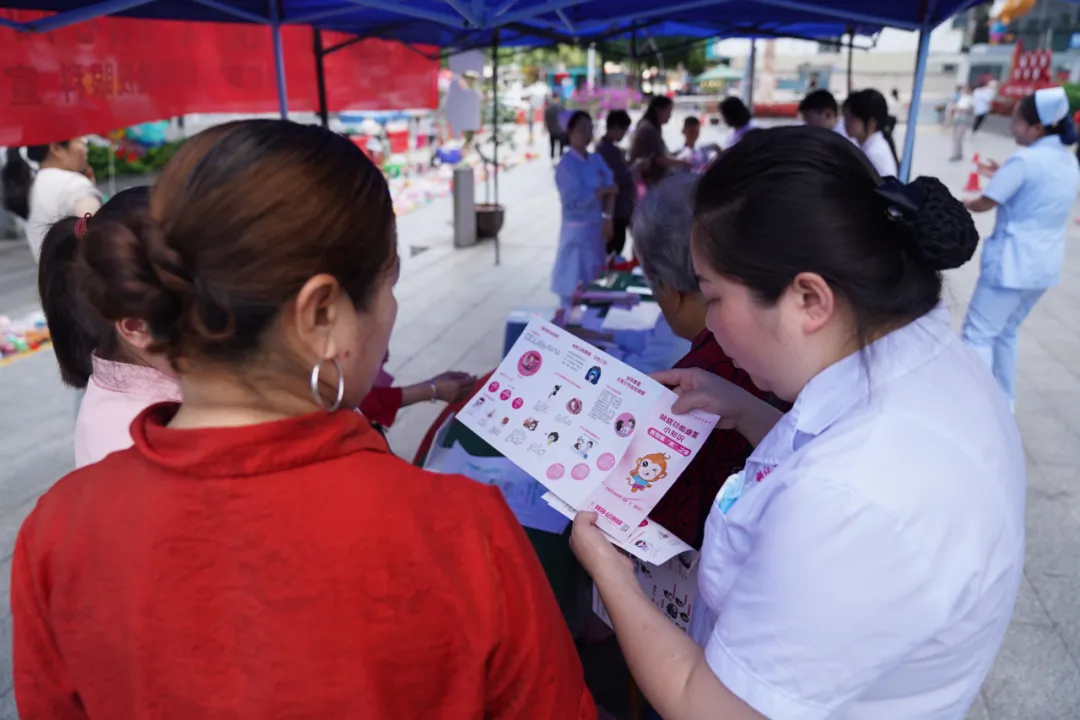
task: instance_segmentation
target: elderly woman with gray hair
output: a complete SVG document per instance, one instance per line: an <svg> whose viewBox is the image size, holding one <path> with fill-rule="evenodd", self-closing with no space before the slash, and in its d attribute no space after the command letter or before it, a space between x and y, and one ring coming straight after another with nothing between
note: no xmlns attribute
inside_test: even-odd
<svg viewBox="0 0 1080 720"><path fill-rule="evenodd" d="M705 327L706 305L699 292L690 257L690 238L694 220L693 202L696 176L681 174L664 179L637 205L632 222L634 251L667 323L675 334L691 342L691 350L673 366L679 368L700 368L724 378L764 399L768 395L755 387L746 373L736 368ZM696 549L701 547L706 519L713 500L725 479L744 464L752 449L749 443L734 431L717 429L712 432L702 449L649 516Z"/></svg>

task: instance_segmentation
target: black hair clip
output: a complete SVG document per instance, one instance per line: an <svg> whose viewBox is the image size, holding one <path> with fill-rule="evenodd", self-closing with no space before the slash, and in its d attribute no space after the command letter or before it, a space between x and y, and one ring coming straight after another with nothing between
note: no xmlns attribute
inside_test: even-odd
<svg viewBox="0 0 1080 720"><path fill-rule="evenodd" d="M924 196L920 189L914 185L901 183L897 178L891 176L885 178L875 189L875 194L886 202L889 213L892 217L901 216L912 218L917 215L923 204Z"/></svg>

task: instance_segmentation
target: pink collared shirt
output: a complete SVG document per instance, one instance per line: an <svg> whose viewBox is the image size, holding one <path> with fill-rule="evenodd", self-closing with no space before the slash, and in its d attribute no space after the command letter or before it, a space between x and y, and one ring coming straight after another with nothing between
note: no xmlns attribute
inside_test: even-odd
<svg viewBox="0 0 1080 720"><path fill-rule="evenodd" d="M162 402L179 402L181 398L180 381L155 369L140 365L104 360L94 355L92 374L78 412L74 437L75 465L81 467L95 463L114 452L129 448L133 443L130 433L130 425L138 414L147 407Z"/></svg>

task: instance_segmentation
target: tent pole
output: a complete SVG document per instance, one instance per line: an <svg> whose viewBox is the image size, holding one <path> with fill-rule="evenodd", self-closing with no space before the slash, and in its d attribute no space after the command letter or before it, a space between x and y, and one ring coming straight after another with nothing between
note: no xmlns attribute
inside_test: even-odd
<svg viewBox="0 0 1080 720"><path fill-rule="evenodd" d="M904 145L899 172L899 181L908 182L911 173L919 109L927 65L930 46L930 38L933 25L931 18L933 12L931 3L929 7L924 6L926 11L923 16L923 23L920 29L914 81L908 116Z"/></svg>
<svg viewBox="0 0 1080 720"><path fill-rule="evenodd" d="M751 43L746 70L746 80L744 92L744 100L753 115L753 104L754 82L756 71L756 40L751 37Z"/></svg>
<svg viewBox="0 0 1080 720"><path fill-rule="evenodd" d="M848 44L847 73L846 79L847 83L847 94L850 95L853 91L853 63L854 41L854 30L849 27L848 36L849 40Z"/></svg>
<svg viewBox="0 0 1080 720"><path fill-rule="evenodd" d="M270 0L269 5L275 69L280 115L282 119L288 119L288 109L285 67L281 31L279 0Z"/></svg>
<svg viewBox="0 0 1080 720"><path fill-rule="evenodd" d="M321 32L320 28L313 28L313 52L315 61L318 101L318 116L323 127L329 127L328 107L325 78L325 54Z"/></svg>
<svg viewBox="0 0 1080 720"><path fill-rule="evenodd" d="M499 50L499 30L495 29L492 33L492 95L493 157L494 207L499 208L499 159L498 155L499 143L498 88L499 68L498 54ZM495 258L495 266L500 265L500 249L498 232L494 238Z"/></svg>

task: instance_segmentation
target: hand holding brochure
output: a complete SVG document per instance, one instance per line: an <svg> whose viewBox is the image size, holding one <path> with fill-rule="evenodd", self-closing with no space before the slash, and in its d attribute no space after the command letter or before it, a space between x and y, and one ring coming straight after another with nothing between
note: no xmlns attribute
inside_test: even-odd
<svg viewBox="0 0 1080 720"><path fill-rule="evenodd" d="M719 418L699 412L673 418L669 413L677 395L656 382L553 324L533 319L483 389L469 401L457 418L551 492L544 497L556 509L571 516L577 510L597 511L598 525L620 548L656 565L690 548L646 517L683 471L705 441Z"/></svg>

